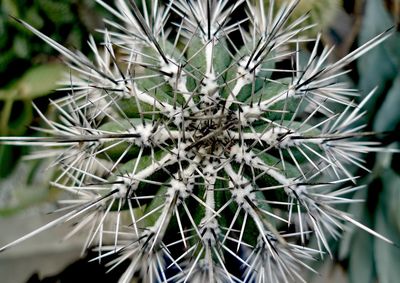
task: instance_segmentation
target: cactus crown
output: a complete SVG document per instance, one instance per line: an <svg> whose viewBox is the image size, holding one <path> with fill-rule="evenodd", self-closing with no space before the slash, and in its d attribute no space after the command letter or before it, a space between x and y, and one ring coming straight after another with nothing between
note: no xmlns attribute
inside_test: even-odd
<svg viewBox="0 0 400 283"><path fill-rule="evenodd" d="M105 20L112 30L103 30L104 41L99 48L91 37L89 44L96 60L92 61L80 53L70 51L25 23L21 23L61 53L71 69L63 84L70 95L52 103L60 115L54 122L41 114L47 126L40 130L49 136L38 138L6 138L8 143L52 147L35 153L35 157L53 157L59 171L52 185L70 193L70 199L62 201L64 214L60 218L4 247L9 247L59 223L76 223L68 237L89 226L85 248L95 247L99 251L98 260L117 255L109 264L112 269L125 261L130 262L120 282L129 282L135 276L140 276L144 282L273 282L304 281L300 273L301 268L310 268L307 261L329 252L328 237L338 237L346 220L389 242L336 208L336 204L354 202L347 196L362 187L355 184L354 167L365 168L360 154L380 149L375 144L359 138L369 135L358 122L363 115L361 108L373 91L358 105L353 101L358 92L339 80L347 73L342 68L387 38L390 34L385 32L333 64L328 60L333 48L320 48L320 36L313 40L303 37L301 32L312 27L302 25L308 15L291 22L287 21L299 1L290 1L278 9L271 0L266 10L262 0L256 8L250 1L206 0L176 0L163 7L154 0L149 8L143 0L141 12L135 1L115 0L115 8L98 0L121 23ZM301 60L300 48L306 42L314 43L314 47L308 59ZM236 22L232 13L244 7L247 16ZM311 234L315 236L317 245L315 249L304 247ZM231 268L234 261L239 269Z"/></svg>

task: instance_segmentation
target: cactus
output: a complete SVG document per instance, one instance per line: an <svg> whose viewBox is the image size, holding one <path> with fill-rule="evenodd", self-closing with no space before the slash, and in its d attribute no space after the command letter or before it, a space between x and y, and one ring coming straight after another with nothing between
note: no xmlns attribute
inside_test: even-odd
<svg viewBox="0 0 400 283"><path fill-rule="evenodd" d="M354 168L364 168L363 153L386 150L367 138L375 134L364 131L362 107L373 94L373 89L359 105L354 101L359 92L341 80L347 72L344 67L389 37L391 32L385 31L343 58L332 63L328 60L333 48L321 48L320 35L313 40L303 36L307 14L288 24L289 18L300 1L290 1L277 8L271 0L267 10L256 8L250 1L238 0L171 1L167 6L142 1L142 12L134 1L116 0L114 8L101 0L96 0L121 23L105 20L111 30L103 29L104 41L99 47L91 37L89 44L94 56L93 62L81 53L70 51L25 22L19 22L62 54L71 70L62 84L68 95L51 103L60 115L54 122L39 112L46 126L39 129L44 137L4 137L3 143L44 147L33 153L32 158L53 158L52 165L58 167L58 173L51 185L68 193L69 198L60 201L62 215L53 221L3 247L4 250L54 226L62 224L74 224L67 238L82 230L88 231L84 249L92 248L99 252L96 261L114 257L108 264L111 270L125 261L129 263L119 282L129 282L136 276L145 282L304 282L303 269L312 270L310 262L331 252L328 241L331 237L338 238L346 223L350 223L387 242L392 242L338 209L337 205L355 202L351 193L364 187L357 185ZM300 53L304 42L314 42L314 47L308 60L301 60ZM244 8L248 15L237 21L232 14ZM311 236L316 237L316 247L306 247Z"/></svg>

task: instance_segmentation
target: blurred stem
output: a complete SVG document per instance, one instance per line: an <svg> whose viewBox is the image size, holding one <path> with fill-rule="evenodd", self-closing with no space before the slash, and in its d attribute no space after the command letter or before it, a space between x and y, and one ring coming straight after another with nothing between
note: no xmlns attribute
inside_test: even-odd
<svg viewBox="0 0 400 283"><path fill-rule="evenodd" d="M339 58L341 58L347 55L352 47L353 44L355 40L359 33L362 23L363 18L363 14L364 0L355 0L354 9L354 22L352 26L352 28L349 34L339 48L338 51Z"/></svg>
<svg viewBox="0 0 400 283"><path fill-rule="evenodd" d="M4 102L4 106L1 112L0 131L0 135L7 135L8 133L8 123L11 115L12 107L14 102L13 95L10 95Z"/></svg>
<svg viewBox="0 0 400 283"><path fill-rule="evenodd" d="M3 91L0 90L0 100L6 100L7 98L7 93Z"/></svg>

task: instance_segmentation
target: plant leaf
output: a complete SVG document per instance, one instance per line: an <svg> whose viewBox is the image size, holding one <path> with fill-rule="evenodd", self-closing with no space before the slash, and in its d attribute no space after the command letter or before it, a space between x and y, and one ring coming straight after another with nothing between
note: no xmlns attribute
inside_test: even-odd
<svg viewBox="0 0 400 283"><path fill-rule="evenodd" d="M395 283L399 281L400 275L400 249L386 243L378 239L374 239L375 245L374 244L375 253L375 260L378 277L380 283ZM387 217L386 218L383 211L384 209L384 205L382 202L381 208L376 214L376 228L377 232L381 234L386 236L397 243L400 243L400 238L398 232Z"/></svg>
<svg viewBox="0 0 400 283"><path fill-rule="evenodd" d="M367 109L373 109L375 106L378 98L383 91L385 86L385 83L391 80L396 76L399 65L399 58L400 42L398 39L399 35L395 34L390 38L370 51L367 56L362 56L358 61L358 69L360 76L359 87L365 94L376 86L380 86L379 87L375 95L369 101L367 105ZM379 0L370 0L366 2L366 11L359 38L359 44L360 46L374 36L382 31L394 26L394 23L383 5L383 1ZM367 115L370 117L374 112L369 111Z"/></svg>
<svg viewBox="0 0 400 283"><path fill-rule="evenodd" d="M10 86L10 90L17 90L17 95L14 100L32 100L38 97L44 96L48 94L55 89L56 89L58 80L60 80L65 70L65 67L59 64L51 63L49 64L43 65L36 67L34 67L27 71L20 80Z"/></svg>
<svg viewBox="0 0 400 283"><path fill-rule="evenodd" d="M395 130L396 127L400 120L400 114L398 110L400 103L400 76L398 76L394 82L392 87L385 97L385 100L382 105L379 109L374 120L374 130L380 132Z"/></svg>

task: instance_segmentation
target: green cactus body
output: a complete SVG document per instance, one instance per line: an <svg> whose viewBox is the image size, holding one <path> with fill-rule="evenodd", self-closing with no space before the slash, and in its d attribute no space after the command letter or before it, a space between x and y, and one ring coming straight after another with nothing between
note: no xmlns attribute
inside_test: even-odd
<svg viewBox="0 0 400 283"><path fill-rule="evenodd" d="M99 260L118 254L118 258L109 263L112 268L125 261L131 262L119 282L129 282L137 275L145 282L304 282L300 271L316 256L330 250L327 238L339 236L346 220L389 242L336 208L336 204L353 202L346 195L361 188L355 185L338 188L341 184L347 185L356 179L351 170L354 166L364 168L360 154L378 149L375 144L358 138L366 135L359 126L353 126L363 115L352 97L358 93L340 81L343 67L387 38L390 33L384 32L336 63L326 62L332 49L326 48L317 53L321 37L314 39L315 47L308 62L301 64L298 58L300 43L304 41L302 23L308 17L292 22L287 22L299 1L260 11L248 1L172 1L168 6L159 6L156 1L141 14L134 1L117 0L115 8L97 0L122 23L107 21L111 29L104 31L104 43L98 48L92 39L88 42L96 58L93 62L82 55L67 50L26 23L21 23L63 54L72 71L63 84L71 94L53 103L60 115L59 121L51 121L41 114L48 127L42 131L49 135L42 138L4 138L5 142L50 147L61 172L52 185L71 193L71 199L64 201L66 214L48 225L6 246L12 246L54 225L67 222L78 222L71 234L90 226L85 248L97 247ZM238 21L231 17L235 11L244 8L248 16ZM316 236L318 247L314 249L305 246L310 235ZM283 70L277 63L284 61L292 62ZM171 15L179 19L173 25L168 21ZM50 155L47 150L35 154L40 157ZM236 260L236 268L228 263ZM111 234L113 240L103 238Z"/></svg>

